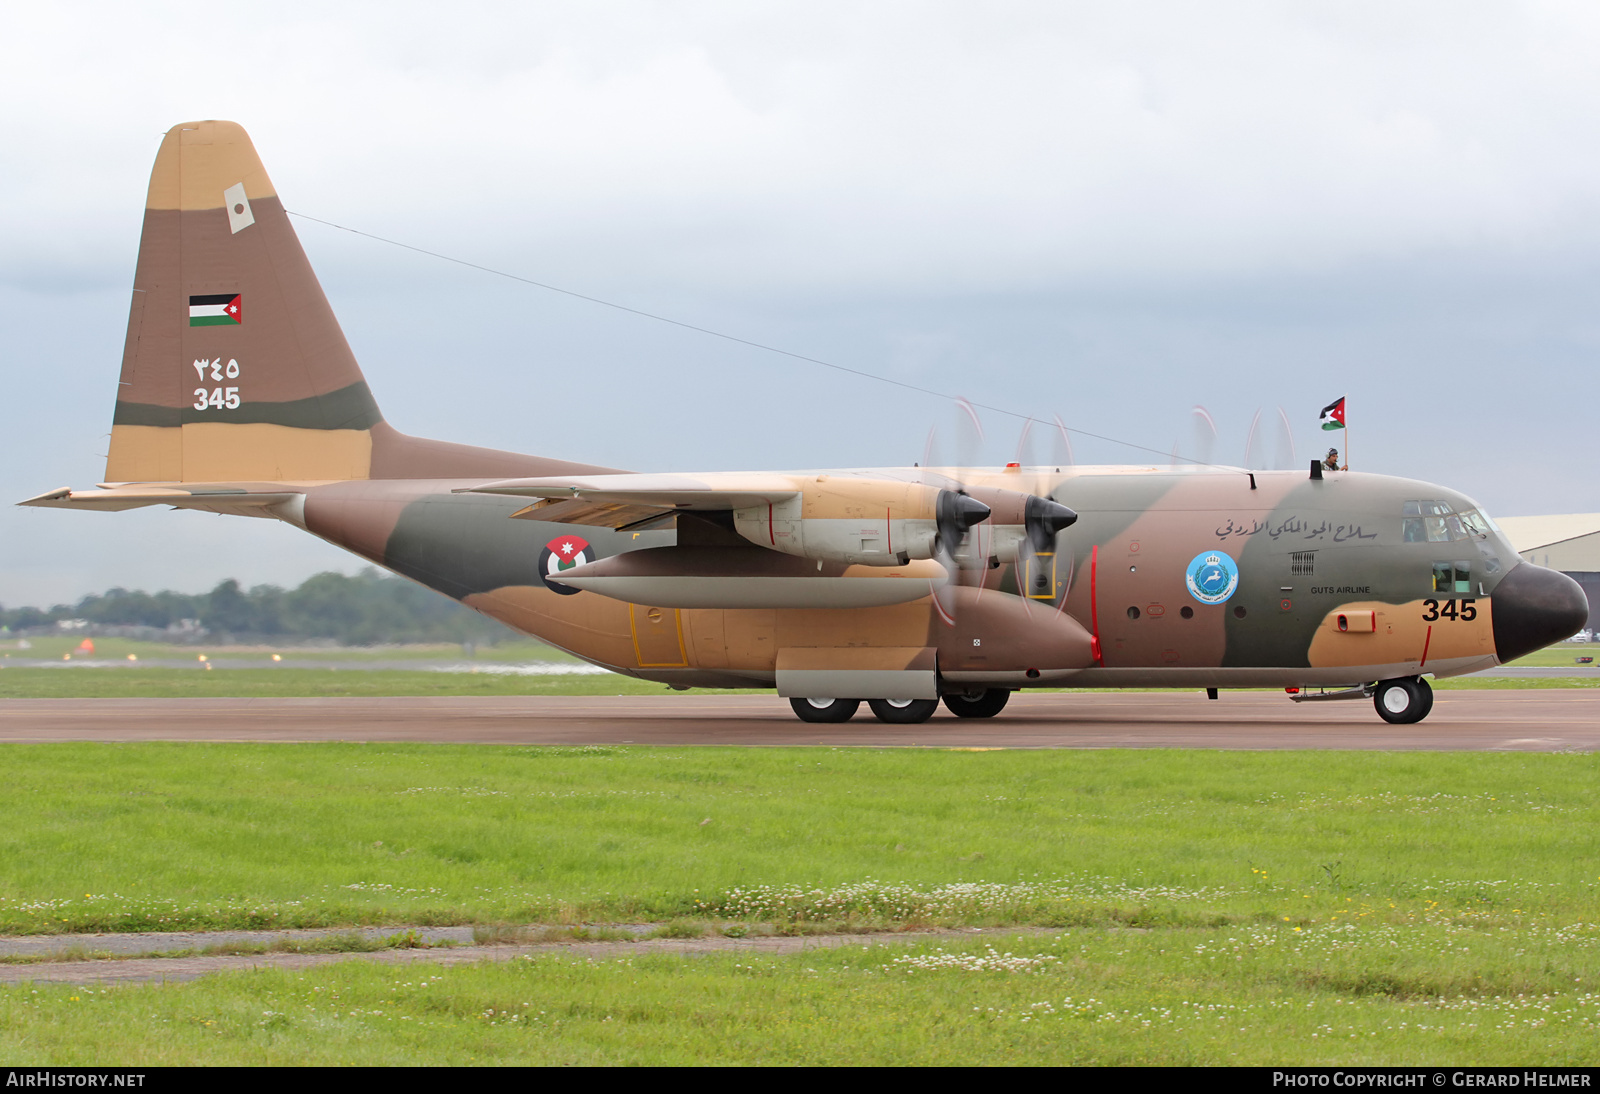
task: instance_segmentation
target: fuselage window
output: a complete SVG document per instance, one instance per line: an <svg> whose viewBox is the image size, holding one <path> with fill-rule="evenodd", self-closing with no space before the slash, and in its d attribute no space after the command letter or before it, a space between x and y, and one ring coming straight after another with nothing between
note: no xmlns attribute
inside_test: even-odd
<svg viewBox="0 0 1600 1094"><path fill-rule="evenodd" d="M1433 591L1454 594L1471 592L1470 570L1471 566L1469 561L1459 560L1447 562L1434 562L1433 567Z"/></svg>

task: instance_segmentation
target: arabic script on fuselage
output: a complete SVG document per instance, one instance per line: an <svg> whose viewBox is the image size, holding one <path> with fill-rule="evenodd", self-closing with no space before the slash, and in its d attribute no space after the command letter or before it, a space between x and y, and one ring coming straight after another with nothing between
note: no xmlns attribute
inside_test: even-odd
<svg viewBox="0 0 1600 1094"><path fill-rule="evenodd" d="M1275 541L1285 537L1298 540L1344 543L1349 541L1376 539L1378 534L1365 532L1359 523L1336 523L1325 518L1313 520L1298 516L1290 516L1276 522L1249 518L1229 519L1214 531L1218 539L1223 540L1251 537L1264 533Z"/></svg>

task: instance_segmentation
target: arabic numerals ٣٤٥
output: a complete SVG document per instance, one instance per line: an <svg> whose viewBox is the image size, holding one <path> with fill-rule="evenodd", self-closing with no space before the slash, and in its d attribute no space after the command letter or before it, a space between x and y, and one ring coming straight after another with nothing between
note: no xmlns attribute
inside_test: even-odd
<svg viewBox="0 0 1600 1094"><path fill-rule="evenodd" d="M220 383L225 380L236 380L241 372L237 359L212 359L197 359L192 363L202 384L210 383L218 386L195 388L193 408L200 411L211 409L237 409L242 403L239 386L224 386Z"/></svg>

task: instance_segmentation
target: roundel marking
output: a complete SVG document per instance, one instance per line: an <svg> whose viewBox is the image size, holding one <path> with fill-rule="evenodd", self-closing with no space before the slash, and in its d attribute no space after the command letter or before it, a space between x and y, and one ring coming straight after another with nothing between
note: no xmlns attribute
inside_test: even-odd
<svg viewBox="0 0 1600 1094"><path fill-rule="evenodd" d="M582 590L548 580L550 576L592 561L594 556L589 543L581 537L573 535L556 537L547 543L541 552L539 566L541 579L548 589L562 595L576 594Z"/></svg>
<svg viewBox="0 0 1600 1094"><path fill-rule="evenodd" d="M1220 604L1228 600L1236 591L1239 581L1239 569L1234 560L1224 551L1211 550L1201 552L1187 565L1185 576L1188 589L1195 599L1206 604Z"/></svg>

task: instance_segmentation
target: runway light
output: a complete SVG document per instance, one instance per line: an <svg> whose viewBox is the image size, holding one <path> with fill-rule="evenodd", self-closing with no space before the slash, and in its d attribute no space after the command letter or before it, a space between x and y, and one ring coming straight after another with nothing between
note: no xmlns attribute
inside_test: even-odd
<svg viewBox="0 0 1600 1094"><path fill-rule="evenodd" d="M207 656L203 654L199 654L197 658L198 662L207 662L208 660Z"/></svg>
<svg viewBox="0 0 1600 1094"><path fill-rule="evenodd" d="M127 655L127 661L137 661L138 659L136 654L131 653Z"/></svg>
<svg viewBox="0 0 1600 1094"><path fill-rule="evenodd" d="M282 659L282 655L275 653L271 655L274 662L280 662Z"/></svg>

